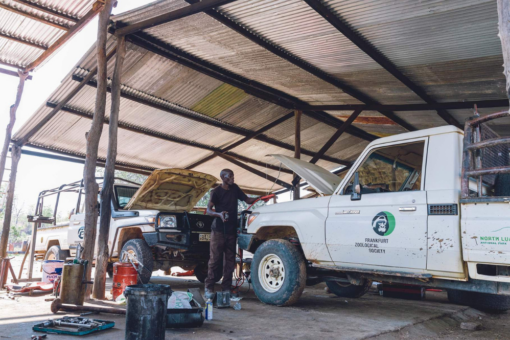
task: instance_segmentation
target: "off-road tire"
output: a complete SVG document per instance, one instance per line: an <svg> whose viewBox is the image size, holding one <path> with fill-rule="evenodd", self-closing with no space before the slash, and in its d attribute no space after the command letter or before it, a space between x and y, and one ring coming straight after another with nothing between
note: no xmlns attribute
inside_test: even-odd
<svg viewBox="0 0 510 340"><path fill-rule="evenodd" d="M208 276L208 264L206 263L202 263L197 265L194 269L194 273L198 281L202 283L204 283ZM216 275L217 279L218 278L216 282L218 282L221 280L223 271L223 263L218 269Z"/></svg>
<svg viewBox="0 0 510 340"><path fill-rule="evenodd" d="M62 250L60 246L58 245L54 245L48 249L45 255L44 260L61 260L65 261L67 257L71 257L70 256L69 250Z"/></svg>
<svg viewBox="0 0 510 340"><path fill-rule="evenodd" d="M362 296L368 292L372 285L372 281L366 279L362 285L356 285L333 281L326 281L327 286L332 293L339 297L354 298L358 298Z"/></svg>
<svg viewBox="0 0 510 340"><path fill-rule="evenodd" d="M153 267L153 254L151 249L148 245L145 240L141 239L132 239L127 241L122 248L120 256L121 261L124 257L123 254L129 251L135 254L137 262L141 263L142 267L138 269L139 275L139 279L145 284L149 283L149 281L152 275Z"/></svg>
<svg viewBox="0 0 510 340"><path fill-rule="evenodd" d="M503 312L510 309L510 297L500 295L466 291L456 290L448 290L448 300L453 303L472 307L483 311L495 313Z"/></svg>
<svg viewBox="0 0 510 340"><path fill-rule="evenodd" d="M300 297L306 285L306 266L304 256L296 246L285 240L277 239L279 240L270 240L263 243L256 251L253 258L251 268L251 279L254 291L260 301L266 304L281 306L289 306L296 303ZM282 262L285 274L284 280L278 290L274 292L269 291L264 288L259 275L259 269L265 257L273 254L279 257Z"/></svg>

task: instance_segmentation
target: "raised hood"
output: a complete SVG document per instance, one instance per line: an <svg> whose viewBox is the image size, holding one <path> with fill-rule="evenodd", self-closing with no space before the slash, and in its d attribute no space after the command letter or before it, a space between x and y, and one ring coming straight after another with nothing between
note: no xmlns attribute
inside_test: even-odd
<svg viewBox="0 0 510 340"><path fill-rule="evenodd" d="M314 164L308 162L283 155L273 154L272 156L278 160L305 180L320 194L325 195L332 195L339 184L341 180L339 177L323 168Z"/></svg>
<svg viewBox="0 0 510 340"><path fill-rule="evenodd" d="M176 169L160 169L153 172L142 185L124 208L129 210L146 209L177 212L191 211L197 203L202 197L217 181L216 177L206 174L190 170Z"/></svg>

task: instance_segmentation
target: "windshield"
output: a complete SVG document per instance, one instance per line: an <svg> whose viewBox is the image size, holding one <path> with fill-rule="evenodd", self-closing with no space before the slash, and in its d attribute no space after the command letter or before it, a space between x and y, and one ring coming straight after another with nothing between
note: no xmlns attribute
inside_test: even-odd
<svg viewBox="0 0 510 340"><path fill-rule="evenodd" d="M134 195L137 191L138 189L137 187L121 186L115 186L116 195L117 203L119 207L119 208L123 209Z"/></svg>

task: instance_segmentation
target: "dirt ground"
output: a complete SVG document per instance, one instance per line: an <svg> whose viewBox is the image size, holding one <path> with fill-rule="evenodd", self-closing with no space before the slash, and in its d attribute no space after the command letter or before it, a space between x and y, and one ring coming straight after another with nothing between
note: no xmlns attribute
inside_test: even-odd
<svg viewBox="0 0 510 340"><path fill-rule="evenodd" d="M256 297L252 289L246 283L242 289L242 310L226 309L214 309L214 320L205 322L201 328L178 330L166 329L166 339L317 339L376 339L380 340L401 339L510 339L510 315L506 313L497 315L489 315L467 307L450 304L447 300L445 292L428 292L425 301L414 301L381 297L374 288L362 298L356 299L339 298L331 294L326 293L324 284L306 288L304 294L297 304L291 307L275 307L262 304ZM9 299L5 291L0 291L0 339L30 339L31 334L37 334L30 329L35 323L67 315L63 313L55 315L50 312L50 302L45 301L50 295L19 296L14 300ZM93 317L101 319L114 321L116 325L113 329L82 337L88 339L124 339L124 316L102 314ZM151 279L155 283L169 284L176 291L185 291L189 288L204 287L193 277L180 277L158 276ZM465 321L480 322L483 330L477 331L460 330L460 323ZM72 339L76 337L49 334L47 339ZM114 305L113 302L92 301L93 305ZM111 279L107 280L107 290L111 289Z"/></svg>

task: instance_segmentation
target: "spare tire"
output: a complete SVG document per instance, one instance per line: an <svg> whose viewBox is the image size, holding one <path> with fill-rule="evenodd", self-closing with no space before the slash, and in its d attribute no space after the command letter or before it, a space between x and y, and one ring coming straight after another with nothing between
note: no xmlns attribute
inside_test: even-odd
<svg viewBox="0 0 510 340"><path fill-rule="evenodd" d="M326 284L330 291L339 297L358 298L362 296L367 293L372 285L372 281L366 279L362 285L344 284L339 282L333 281L326 281Z"/></svg>
<svg viewBox="0 0 510 340"><path fill-rule="evenodd" d="M498 313L510 310L510 296L506 296L502 295L474 292L455 290L448 290L448 298L450 302L458 304L465 305L484 311L489 312Z"/></svg>

